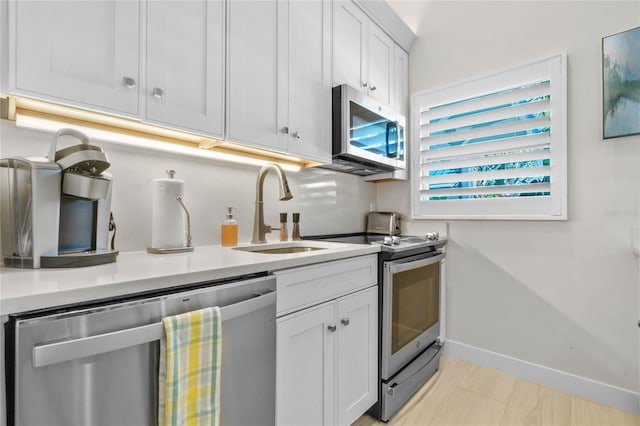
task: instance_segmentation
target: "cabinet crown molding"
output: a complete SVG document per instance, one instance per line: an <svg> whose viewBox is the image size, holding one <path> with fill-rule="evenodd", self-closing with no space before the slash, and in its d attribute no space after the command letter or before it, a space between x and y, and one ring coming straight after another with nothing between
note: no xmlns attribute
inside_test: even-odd
<svg viewBox="0 0 640 426"><path fill-rule="evenodd" d="M409 53L411 47L415 41L417 37L415 33L410 28L384 0L351 0L356 4L400 46Z"/></svg>

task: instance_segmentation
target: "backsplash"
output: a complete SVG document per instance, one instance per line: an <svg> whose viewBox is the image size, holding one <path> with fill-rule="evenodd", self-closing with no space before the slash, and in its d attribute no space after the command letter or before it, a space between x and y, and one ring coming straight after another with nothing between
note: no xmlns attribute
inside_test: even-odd
<svg viewBox="0 0 640 426"><path fill-rule="evenodd" d="M176 178L185 181L185 203L190 212L193 242L193 246L220 245L220 225L225 218L226 205L235 206L234 217L239 222L239 243L248 243L251 239L257 178L259 167L221 162L201 158L149 150L96 139L94 143L102 147L112 164L107 171L113 175L112 209L117 225L116 248L122 251L145 250L151 243L151 183L155 178L166 177L166 169L176 170ZM278 201L276 176L267 175L264 186L264 201L265 223L277 227L280 212L287 212L291 228L291 213L300 212L300 234L306 235L362 231L364 227L365 216L376 199L375 184L363 182L360 177L319 169L304 169L298 172L286 172L294 198L289 201ZM53 133L17 128L14 121L0 120L0 158L11 156L47 156ZM267 235L267 241L278 241L278 231Z"/></svg>

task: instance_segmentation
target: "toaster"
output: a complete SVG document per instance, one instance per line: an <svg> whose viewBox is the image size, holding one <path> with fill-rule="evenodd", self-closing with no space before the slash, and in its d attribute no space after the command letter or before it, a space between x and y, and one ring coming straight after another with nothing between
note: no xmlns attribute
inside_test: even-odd
<svg viewBox="0 0 640 426"><path fill-rule="evenodd" d="M401 218L399 213L393 212L370 212L367 216L367 223L366 232L369 233L392 235L397 235L401 234L400 223Z"/></svg>

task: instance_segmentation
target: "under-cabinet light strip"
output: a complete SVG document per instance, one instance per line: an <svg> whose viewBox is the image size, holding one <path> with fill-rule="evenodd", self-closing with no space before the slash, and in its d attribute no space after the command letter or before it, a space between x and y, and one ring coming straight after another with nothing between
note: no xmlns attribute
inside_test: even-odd
<svg viewBox="0 0 640 426"><path fill-rule="evenodd" d="M166 142L128 134L95 128L78 124L74 124L47 118L38 117L27 114L23 114L18 111L15 116L16 126L54 132L64 127L76 129L84 133L89 137L143 148L192 156L220 161L231 162L249 165L261 166L267 163L275 163L281 166L284 170L295 172L300 170L301 166L285 162L281 162L276 159L263 159L206 149L202 149L179 144Z"/></svg>

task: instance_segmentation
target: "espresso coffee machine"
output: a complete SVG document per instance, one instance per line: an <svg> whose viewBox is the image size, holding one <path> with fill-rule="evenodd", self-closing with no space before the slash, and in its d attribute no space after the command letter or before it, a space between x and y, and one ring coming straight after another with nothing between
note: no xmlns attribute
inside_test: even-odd
<svg viewBox="0 0 640 426"><path fill-rule="evenodd" d="M112 176L104 172L110 165L107 157L100 147L91 144L87 136L73 129L62 129L55 134L51 145L48 158L38 157L15 157L0 159L0 219L2 234L2 253L4 266L22 268L47 268L88 266L115 262L118 252L114 247L113 237L109 247L109 234L111 230L115 238L115 223L111 214L111 196ZM56 151L58 138L65 135L77 138L81 143Z"/></svg>

